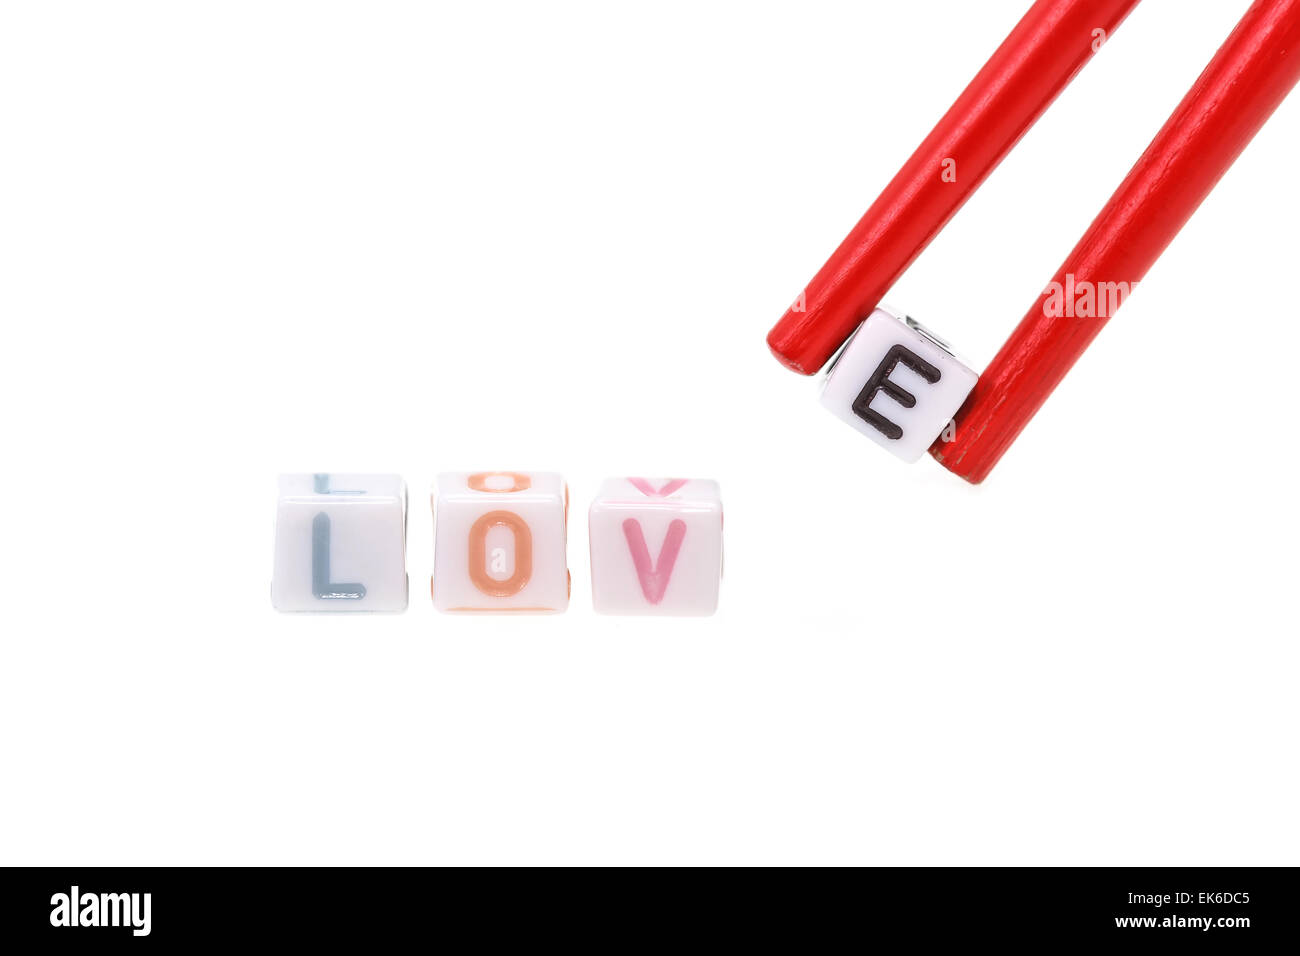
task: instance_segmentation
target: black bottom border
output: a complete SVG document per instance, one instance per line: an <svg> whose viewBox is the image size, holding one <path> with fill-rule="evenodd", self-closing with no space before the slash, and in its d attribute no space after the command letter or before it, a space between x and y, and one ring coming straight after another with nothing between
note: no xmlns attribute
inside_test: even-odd
<svg viewBox="0 0 1300 956"><path fill-rule="evenodd" d="M532 869L501 873L477 870L333 868L55 868L5 869L0 904L0 934L37 945L102 949L162 945L260 942L327 943L334 948L394 948L418 940L455 942L464 938L501 943L507 936L542 943L733 943L752 938L801 946L885 941L1083 944L1232 948L1287 945L1300 938L1295 868L935 868L792 870L693 870L603 874L593 886L578 867L557 875ZM79 912L72 918L74 886Z"/></svg>

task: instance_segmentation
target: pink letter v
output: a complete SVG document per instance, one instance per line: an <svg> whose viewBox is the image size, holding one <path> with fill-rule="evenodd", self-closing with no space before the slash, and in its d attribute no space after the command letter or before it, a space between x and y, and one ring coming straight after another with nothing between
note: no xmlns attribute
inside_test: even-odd
<svg viewBox="0 0 1300 956"><path fill-rule="evenodd" d="M652 565L642 528L638 520L630 518L624 521L622 527L627 540L643 594L649 603L658 605L664 596L687 529L686 523L680 519L675 519L670 523L656 563Z"/></svg>
<svg viewBox="0 0 1300 956"><path fill-rule="evenodd" d="M670 479L660 488L656 490L647 479L638 477L630 477L626 480L635 487L643 494L650 497L666 497L674 493L687 483L687 479Z"/></svg>

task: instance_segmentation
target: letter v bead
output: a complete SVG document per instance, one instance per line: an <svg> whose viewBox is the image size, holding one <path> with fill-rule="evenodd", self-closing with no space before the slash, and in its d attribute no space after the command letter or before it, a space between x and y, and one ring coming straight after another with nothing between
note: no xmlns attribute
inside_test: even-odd
<svg viewBox="0 0 1300 956"><path fill-rule="evenodd" d="M593 607L600 614L674 616L708 616L717 609L722 560L722 504L719 486L714 480L620 477L607 479L590 505L588 519Z"/></svg>

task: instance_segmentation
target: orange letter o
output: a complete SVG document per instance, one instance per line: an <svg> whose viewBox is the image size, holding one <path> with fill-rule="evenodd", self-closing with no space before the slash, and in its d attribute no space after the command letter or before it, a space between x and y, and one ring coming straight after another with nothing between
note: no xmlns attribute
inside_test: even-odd
<svg viewBox="0 0 1300 956"><path fill-rule="evenodd" d="M518 473L491 472L471 474L467 479L467 484L471 489L483 492L496 493L513 493L528 490L531 486L531 479L529 475ZM487 486L488 479L494 477L509 477L512 481L511 487L495 488Z"/></svg>
<svg viewBox="0 0 1300 956"><path fill-rule="evenodd" d="M486 513L474 522L469 533L469 571L471 580L478 590L491 596L506 597L519 593L527 586L531 577L532 567L532 541L531 530L525 521L513 512L499 510ZM498 526L506 527L513 533L515 544L514 573L506 580L496 580L486 573L486 539L490 529Z"/></svg>

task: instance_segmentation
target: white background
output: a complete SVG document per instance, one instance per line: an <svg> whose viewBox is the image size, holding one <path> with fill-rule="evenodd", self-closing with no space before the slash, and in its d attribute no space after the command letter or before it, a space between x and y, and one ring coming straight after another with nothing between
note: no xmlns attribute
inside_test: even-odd
<svg viewBox="0 0 1300 956"><path fill-rule="evenodd" d="M0 21L0 383L4 403L3 634L0 655L0 860L28 864L373 863L809 863L1296 864L1298 856L1295 371L1299 97L1285 103L983 487L970 488L930 460L904 466L819 408L815 382L783 370L766 352L764 334L1021 14L1026 1L647 4L42 3L6 5ZM984 366L1248 4L1247 1L1144 3L888 297ZM426 486L439 469L560 469L574 490L572 609L561 617L467 619L436 615L426 594L432 543ZM268 602L276 473L319 470L397 471L410 483L410 609L400 616L277 616ZM597 618L591 611L584 510L603 477L627 473L718 478L727 508L727 575L718 616L699 620Z"/></svg>

